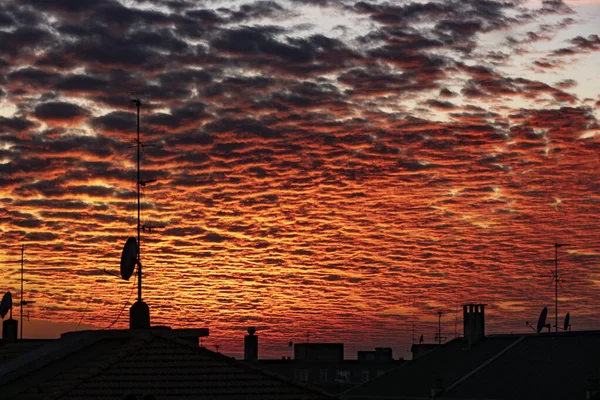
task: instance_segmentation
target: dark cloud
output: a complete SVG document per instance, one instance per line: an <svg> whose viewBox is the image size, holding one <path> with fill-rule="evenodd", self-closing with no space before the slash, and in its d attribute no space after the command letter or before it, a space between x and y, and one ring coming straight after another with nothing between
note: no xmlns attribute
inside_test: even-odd
<svg viewBox="0 0 600 400"><path fill-rule="evenodd" d="M443 110L452 110L456 108L456 106L450 102L448 101L442 101L434 99L429 99L424 102L424 104L434 109Z"/></svg>
<svg viewBox="0 0 600 400"><path fill-rule="evenodd" d="M241 5L237 11L234 11L223 9L218 10L229 15L229 22L241 22L252 19L269 18L276 18L280 17L284 14L285 10L281 5L274 1L257 1L255 2Z"/></svg>
<svg viewBox="0 0 600 400"><path fill-rule="evenodd" d="M40 120L48 122L49 121L59 121L57 122L69 121L74 122L82 119L89 115L89 112L85 109L75 104L64 102L51 102L39 104L35 109L33 115Z"/></svg>
<svg viewBox="0 0 600 400"><path fill-rule="evenodd" d="M0 116L0 130L5 131L16 133L22 132L32 128L36 125L34 122L30 121L25 118L18 117L8 118Z"/></svg>
<svg viewBox="0 0 600 400"><path fill-rule="evenodd" d="M544 14L574 14L574 10L566 4L565 4L563 0L543 0L541 9L537 12Z"/></svg>
<svg viewBox="0 0 600 400"><path fill-rule="evenodd" d="M91 126L95 129L103 132L121 134L135 130L136 119L135 114L129 112L119 111L111 112L102 116L91 119Z"/></svg>
<svg viewBox="0 0 600 400"><path fill-rule="evenodd" d="M572 44L572 46L555 50L551 55L558 56L572 56L583 53L587 53L600 50L600 38L597 34L593 34L586 37L578 36L568 41Z"/></svg>

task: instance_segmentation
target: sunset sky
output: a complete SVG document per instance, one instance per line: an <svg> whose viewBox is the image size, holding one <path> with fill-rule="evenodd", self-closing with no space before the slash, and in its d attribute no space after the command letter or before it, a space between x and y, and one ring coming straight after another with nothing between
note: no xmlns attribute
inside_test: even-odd
<svg viewBox="0 0 600 400"><path fill-rule="evenodd" d="M558 252L564 281L559 289L559 319L569 310L573 329L600 329L600 36L600 2L550 0L539 2L463 0L377 2L336 0L286 1L97 0L0 0L0 290L10 290L19 303L20 247L25 244L26 300L34 301L24 326L26 337L55 335L60 330L108 328L123 311L113 328L128 328L129 306L135 299L134 283L104 273L118 273L121 250L128 237L136 234L135 110L130 94L141 97L142 179L158 180L144 189L143 223L165 227L142 237L143 288L153 325L211 328L206 343L228 354L241 354L246 326L257 326L262 356L289 355L288 341L332 341L345 343L348 357L377 346L393 347L395 357L409 355L412 332L432 343L437 325L437 311L444 311L442 334L454 338L457 306L465 302L487 303L487 333L530 332L524 321L535 321L545 305L554 322L553 243L569 243Z"/></svg>

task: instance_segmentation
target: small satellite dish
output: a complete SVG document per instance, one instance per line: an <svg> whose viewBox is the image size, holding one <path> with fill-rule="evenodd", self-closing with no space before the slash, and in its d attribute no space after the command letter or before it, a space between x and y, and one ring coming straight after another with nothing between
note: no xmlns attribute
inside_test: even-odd
<svg viewBox="0 0 600 400"><path fill-rule="evenodd" d="M542 333L541 332L546 325L546 320L548 311L547 307L544 307L544 308L541 312L538 320L536 332L538 333Z"/></svg>
<svg viewBox="0 0 600 400"><path fill-rule="evenodd" d="M2 298L1 302L0 303L0 316L3 320L6 315L12 308L12 296L10 292L6 292Z"/></svg>
<svg viewBox="0 0 600 400"><path fill-rule="evenodd" d="M121 260L120 265L120 271L121 277L125 280L129 280L133 272L137 262L137 256L138 248L136 239L134 237L130 237L126 242L122 252Z"/></svg>
<svg viewBox="0 0 600 400"><path fill-rule="evenodd" d="M570 313L568 312L565 317L564 321L564 325L563 329L566 331L568 331L570 327Z"/></svg>

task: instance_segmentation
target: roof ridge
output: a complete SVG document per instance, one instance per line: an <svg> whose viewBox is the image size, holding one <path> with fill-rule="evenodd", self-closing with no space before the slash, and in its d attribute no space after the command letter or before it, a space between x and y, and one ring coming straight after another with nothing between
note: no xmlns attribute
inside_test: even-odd
<svg viewBox="0 0 600 400"><path fill-rule="evenodd" d="M167 341L170 341L197 351L206 353L207 352L214 356L222 359L226 362L240 367L266 376L280 381L286 384L291 385L304 390L309 390L317 394L325 396L334 399L336 397L327 392L308 384L303 384L294 380L264 369L241 360L239 360L211 350L205 347L200 347L195 345L188 341L166 335L161 332L152 332L153 335L158 336Z"/></svg>
<svg viewBox="0 0 600 400"><path fill-rule="evenodd" d="M448 392L455 388L475 374L492 363L529 336L522 335L506 347L495 354L487 360L482 363L466 374L455 382L444 389L444 392Z"/></svg>
<svg viewBox="0 0 600 400"><path fill-rule="evenodd" d="M151 332L144 332L133 337L124 343L118 346L107 354L106 358L96 362L100 365L95 365L90 368L79 376L71 378L67 381L62 389L59 389L50 394L49 399L57 399L71 391L81 384L93 378L130 355L141 349L154 339Z"/></svg>

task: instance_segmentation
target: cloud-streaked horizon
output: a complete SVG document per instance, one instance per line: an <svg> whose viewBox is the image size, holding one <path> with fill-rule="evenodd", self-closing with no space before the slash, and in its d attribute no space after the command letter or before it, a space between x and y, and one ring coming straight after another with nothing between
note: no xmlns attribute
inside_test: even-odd
<svg viewBox="0 0 600 400"><path fill-rule="evenodd" d="M309 329L313 341L345 341L348 349L393 346L396 356L405 356L412 329L432 340L437 310L445 311L444 334L453 336L456 304L469 301L488 303L489 332L523 331L525 319L534 320L543 306L553 306L552 271L555 242L570 244L559 253L565 280L560 290L560 315L571 312L574 329L597 328L600 203L600 127L598 121L600 90L592 70L600 50L600 41L587 12L600 6L547 0L537 3L486 0L417 2L321 1L197 2L182 0L132 2L109 0L95 2L22 0L0 2L0 234L3 290L18 291L20 244L26 244L27 290L35 304L31 311L36 320L77 321L103 328L111 323L130 297L132 284L103 274L103 269L116 272L124 240L135 234L135 108L130 101L131 92L142 99L143 180L158 180L144 189L144 223L166 227L143 236L144 296L151 309L153 323L176 327L207 326L225 353L239 352L244 327L259 326L262 353L278 357L290 340L302 340ZM127 311L115 326L127 327Z"/></svg>

